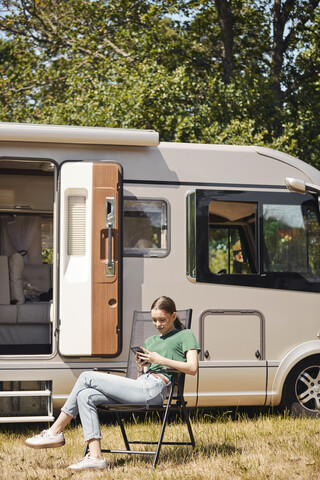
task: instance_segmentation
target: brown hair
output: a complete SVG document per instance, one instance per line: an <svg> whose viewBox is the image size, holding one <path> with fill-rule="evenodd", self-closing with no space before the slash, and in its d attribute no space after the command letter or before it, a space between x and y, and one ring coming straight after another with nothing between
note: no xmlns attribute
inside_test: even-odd
<svg viewBox="0 0 320 480"><path fill-rule="evenodd" d="M161 296L154 301L151 306L151 309L162 310L171 315L176 312L176 307L175 303L170 297L162 296ZM185 328L182 323L179 317L177 316L174 322L174 325L177 330L181 330Z"/></svg>

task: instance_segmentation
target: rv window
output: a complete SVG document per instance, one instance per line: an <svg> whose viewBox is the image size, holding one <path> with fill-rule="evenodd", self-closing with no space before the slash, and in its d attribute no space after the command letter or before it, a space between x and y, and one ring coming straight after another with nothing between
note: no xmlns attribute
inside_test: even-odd
<svg viewBox="0 0 320 480"><path fill-rule="evenodd" d="M187 194L187 203L186 207L187 213L187 219L186 223L187 227L187 275L190 281L196 281L196 196L195 191L192 191Z"/></svg>
<svg viewBox="0 0 320 480"><path fill-rule="evenodd" d="M187 258L186 271L188 279L194 282L199 282L301 291L313 291L320 292L320 217L317 199L308 194L303 195L285 192L270 192L206 190L197 189L187 194Z"/></svg>
<svg viewBox="0 0 320 480"><path fill-rule="evenodd" d="M148 200L124 199L124 255L129 256L156 256L160 257L166 255L168 251L168 231L167 208L167 203L162 200Z"/></svg>
<svg viewBox="0 0 320 480"><path fill-rule="evenodd" d="M264 272L294 272L302 274L307 278L318 276L320 275L320 229L318 220L314 205L263 205L263 224L264 244L265 248L264 253Z"/></svg>

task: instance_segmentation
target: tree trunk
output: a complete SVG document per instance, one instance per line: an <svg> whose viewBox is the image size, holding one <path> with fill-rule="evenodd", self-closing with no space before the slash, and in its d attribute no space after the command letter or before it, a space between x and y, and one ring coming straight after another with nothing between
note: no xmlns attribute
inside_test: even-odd
<svg viewBox="0 0 320 480"><path fill-rule="evenodd" d="M215 0L215 3L217 10L222 33L223 51L222 50L223 66L224 71L223 75L223 79L226 84L230 83L233 71L233 41L234 37L233 26L233 18L232 13L230 7L230 2L226 0Z"/></svg>
<svg viewBox="0 0 320 480"><path fill-rule="evenodd" d="M273 23L273 38L272 55L270 76L271 80L271 87L273 91L276 104L280 106L282 101L281 82L281 76L284 58L284 28L285 24L283 20L282 5L282 0L275 0L274 4Z"/></svg>

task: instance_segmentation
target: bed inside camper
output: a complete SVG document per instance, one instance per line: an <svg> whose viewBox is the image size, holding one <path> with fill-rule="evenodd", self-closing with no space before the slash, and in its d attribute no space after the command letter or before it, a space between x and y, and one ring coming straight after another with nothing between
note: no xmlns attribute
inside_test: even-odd
<svg viewBox="0 0 320 480"><path fill-rule="evenodd" d="M0 355L25 355L48 354L52 352L53 260L53 215L54 165L48 161L1 159L0 164Z"/></svg>

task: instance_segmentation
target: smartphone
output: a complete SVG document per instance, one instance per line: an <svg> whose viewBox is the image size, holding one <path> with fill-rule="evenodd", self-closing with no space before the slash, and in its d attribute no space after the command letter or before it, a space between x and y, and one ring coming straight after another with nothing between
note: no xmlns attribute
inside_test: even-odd
<svg viewBox="0 0 320 480"><path fill-rule="evenodd" d="M131 347L132 352L135 354L140 353L144 353L144 352L141 347Z"/></svg>

